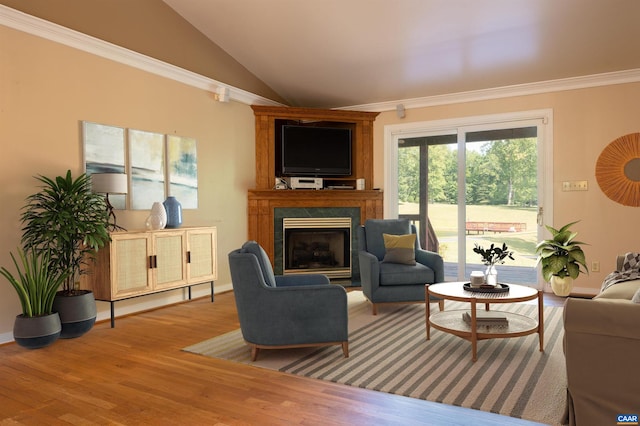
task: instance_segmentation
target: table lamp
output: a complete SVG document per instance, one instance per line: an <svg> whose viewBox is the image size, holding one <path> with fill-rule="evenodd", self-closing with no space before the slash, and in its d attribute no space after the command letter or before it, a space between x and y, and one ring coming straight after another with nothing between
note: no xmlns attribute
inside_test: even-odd
<svg viewBox="0 0 640 426"><path fill-rule="evenodd" d="M109 222L108 228L110 231L125 230L124 228L117 225L116 222L116 218L113 207L109 200L109 194L126 194L128 191L128 182L126 174L118 173L96 173L91 175L92 191L95 193L105 194L105 199L107 207Z"/></svg>

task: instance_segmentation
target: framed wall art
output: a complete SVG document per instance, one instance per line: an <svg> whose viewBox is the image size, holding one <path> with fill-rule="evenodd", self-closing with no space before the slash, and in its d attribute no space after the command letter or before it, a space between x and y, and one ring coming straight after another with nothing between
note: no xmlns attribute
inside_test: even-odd
<svg viewBox="0 0 640 426"><path fill-rule="evenodd" d="M126 173L125 136L125 128L104 125L85 121L82 124L82 131L84 143L85 172L89 175L100 173ZM117 209L126 209L126 195L114 194L110 196L109 200L113 207Z"/></svg>
<svg viewBox="0 0 640 426"><path fill-rule="evenodd" d="M198 205L198 186L197 163L197 156L196 143L195 139L168 135L167 138L167 174L169 182L169 195L175 196L180 202L183 208L190 209L195 209Z"/></svg>
<svg viewBox="0 0 640 426"><path fill-rule="evenodd" d="M127 195L110 195L110 201L115 208L122 209L147 210L157 201L163 201L170 195L175 196L184 209L196 209L198 205L197 144L196 139L135 129L130 129L83 121L82 131L85 167L87 174L104 173L122 173L128 175L128 188Z"/></svg>

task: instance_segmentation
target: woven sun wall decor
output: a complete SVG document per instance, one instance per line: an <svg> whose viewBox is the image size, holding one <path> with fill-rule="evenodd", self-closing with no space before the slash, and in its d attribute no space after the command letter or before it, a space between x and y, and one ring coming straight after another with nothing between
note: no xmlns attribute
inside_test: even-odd
<svg viewBox="0 0 640 426"><path fill-rule="evenodd" d="M616 202L626 206L640 206L640 133L633 133L618 138L611 142L602 152L597 160L595 173L598 184L607 197Z"/></svg>

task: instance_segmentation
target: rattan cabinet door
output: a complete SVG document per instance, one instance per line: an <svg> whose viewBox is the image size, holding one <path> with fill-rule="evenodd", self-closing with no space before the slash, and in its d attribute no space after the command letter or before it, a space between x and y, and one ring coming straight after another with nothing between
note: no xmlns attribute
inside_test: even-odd
<svg viewBox="0 0 640 426"><path fill-rule="evenodd" d="M187 283L194 283L210 281L215 281L217 278L217 262L216 258L217 232L217 228L213 227L194 229L187 231Z"/></svg>
<svg viewBox="0 0 640 426"><path fill-rule="evenodd" d="M154 282L154 289L159 290L183 286L186 282L186 254L185 231L163 231L154 233L153 240L154 260L152 270Z"/></svg>
<svg viewBox="0 0 640 426"><path fill-rule="evenodd" d="M151 243L148 237L145 233L128 233L124 234L112 234L111 251L111 299L114 300L148 292L152 289L152 285L149 266L150 258L152 251Z"/></svg>

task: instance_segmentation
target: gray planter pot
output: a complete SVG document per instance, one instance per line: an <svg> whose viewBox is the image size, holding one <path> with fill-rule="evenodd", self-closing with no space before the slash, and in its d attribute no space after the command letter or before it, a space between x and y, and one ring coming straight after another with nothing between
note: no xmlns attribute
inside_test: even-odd
<svg viewBox="0 0 640 426"><path fill-rule="evenodd" d="M71 295L64 295L61 291L56 294L53 306L53 310L59 313L62 326L61 338L76 338L88 332L93 326L96 320L97 312L94 295L90 290L85 290L77 294Z"/></svg>
<svg viewBox="0 0 640 426"><path fill-rule="evenodd" d="M58 313L54 313L49 315L33 317L26 317L22 315L16 316L13 332L14 338L17 344L28 349L35 349L48 346L56 341L60 337L61 331L61 323Z"/></svg>

